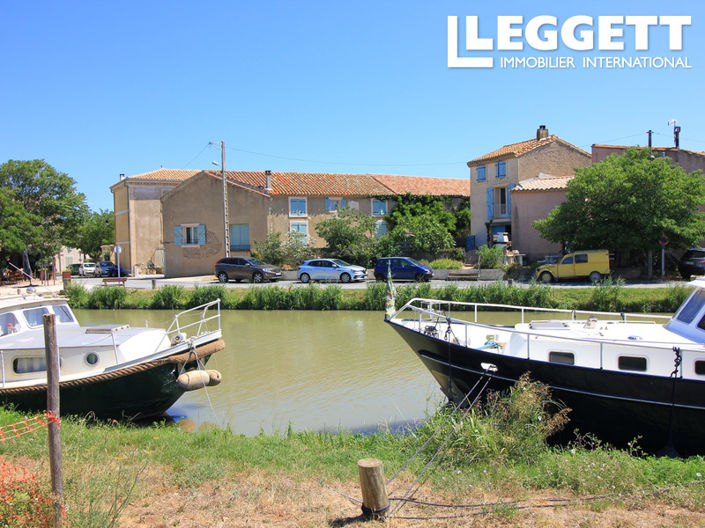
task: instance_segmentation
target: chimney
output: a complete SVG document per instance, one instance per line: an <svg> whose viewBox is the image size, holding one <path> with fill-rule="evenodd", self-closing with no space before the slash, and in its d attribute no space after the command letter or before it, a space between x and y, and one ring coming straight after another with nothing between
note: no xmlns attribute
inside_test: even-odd
<svg viewBox="0 0 705 528"><path fill-rule="evenodd" d="M266 170L265 173L266 179L266 183L265 190L272 190L272 177L271 170Z"/></svg>
<svg viewBox="0 0 705 528"><path fill-rule="evenodd" d="M549 134L548 130L545 125L540 125L538 129L537 128L536 139L539 140L547 138L548 138Z"/></svg>
<svg viewBox="0 0 705 528"><path fill-rule="evenodd" d="M125 175L124 173L120 173L119 176L120 180L121 180L125 179Z"/></svg>
<svg viewBox="0 0 705 528"><path fill-rule="evenodd" d="M676 149L679 149L679 136L681 131L681 127L679 126L674 126L674 145Z"/></svg>

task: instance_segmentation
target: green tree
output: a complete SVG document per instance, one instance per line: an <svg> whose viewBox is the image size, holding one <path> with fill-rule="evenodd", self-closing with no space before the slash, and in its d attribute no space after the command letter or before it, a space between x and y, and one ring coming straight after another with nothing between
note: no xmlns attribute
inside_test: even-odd
<svg viewBox="0 0 705 528"><path fill-rule="evenodd" d="M306 260L314 257L315 253L314 249L310 247L306 239L305 235L295 232L288 232L287 239L283 245L283 263L291 268L295 268Z"/></svg>
<svg viewBox="0 0 705 528"><path fill-rule="evenodd" d="M94 262L101 260L101 246L114 244L114 216L112 211L107 211L101 210L98 212L93 212L88 215L85 220L79 231L75 246L85 254L89 255Z"/></svg>
<svg viewBox="0 0 705 528"><path fill-rule="evenodd" d="M535 221L533 225L545 239L580 249L606 248L616 252L627 250L649 253L659 247L658 241L666 236L674 247L687 247L695 244L705 236L705 215L697 210L705 201L705 186L701 170L689 174L667 157L652 158L647 149L630 149L623 155L613 155L594 165L576 170L576 176L568 185L566 201L551 211L545 219Z"/></svg>
<svg viewBox="0 0 705 528"><path fill-rule="evenodd" d="M284 260L284 246L281 237L281 233L277 232L273 232L268 234L264 240L260 241L254 241L254 247L253 256L265 262L277 265L281 265Z"/></svg>
<svg viewBox="0 0 705 528"><path fill-rule="evenodd" d="M470 222L470 204L469 199L465 199L457 205L453 205L453 198L440 198L435 196L421 195L413 195L408 193L402 196L394 197L397 203L394 208L385 218L390 230L394 228L403 218L411 216L429 215L435 218L437 222L444 226L453 237L469 234Z"/></svg>
<svg viewBox="0 0 705 528"><path fill-rule="evenodd" d="M10 192L12 201L24 211L37 228L26 232L23 241L35 260L44 261L56 254L62 245L75 246L76 237L83 220L88 213L84 195L76 191L74 180L66 174L59 172L43 160L20 161L10 160L0 166L0 188L4 188Z"/></svg>
<svg viewBox="0 0 705 528"><path fill-rule="evenodd" d="M36 232L41 221L39 217L30 214L26 210L18 201L14 199L14 194L11 189L0 187L0 257L3 267L9 255L20 253L27 248L33 238L37 236Z"/></svg>
<svg viewBox="0 0 705 528"><path fill-rule="evenodd" d="M436 258L440 253L453 250L455 243L447 227L433 214L419 214L417 215L407 215L398 219L395 227L390 231L388 236L392 240L392 244L411 256L419 258Z"/></svg>
<svg viewBox="0 0 705 528"><path fill-rule="evenodd" d="M375 248L376 242L374 237L376 225L375 218L355 212L349 209L342 209L333 217L319 222L316 226L316 230L319 236L323 238L327 244L326 252L331 256L365 266L370 266L371 262L375 256Z"/></svg>

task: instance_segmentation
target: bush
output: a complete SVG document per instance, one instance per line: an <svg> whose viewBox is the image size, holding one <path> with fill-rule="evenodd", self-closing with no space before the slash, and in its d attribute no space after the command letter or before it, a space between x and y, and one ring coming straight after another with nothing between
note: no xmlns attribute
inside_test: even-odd
<svg viewBox="0 0 705 528"><path fill-rule="evenodd" d="M89 295L85 287L79 284L71 284L73 283L67 285L63 292L68 299L69 305L74 308L83 308L88 305L88 301Z"/></svg>
<svg viewBox="0 0 705 528"><path fill-rule="evenodd" d="M93 309L116 309L124 306L127 296L127 289L121 286L106 286L104 287L97 287L93 289L88 297L87 307Z"/></svg>
<svg viewBox="0 0 705 528"><path fill-rule="evenodd" d="M0 526L7 527L24 527L28 528L41 527L47 527L53 525L54 510L50 490L42 489L36 475L31 474L22 468L11 466L4 461L0 461Z"/></svg>
<svg viewBox="0 0 705 528"><path fill-rule="evenodd" d="M191 294L187 304L188 307L194 307L220 299L222 304L228 292L224 286L207 286L205 287L196 287Z"/></svg>
<svg viewBox="0 0 705 528"><path fill-rule="evenodd" d="M503 249L501 246L488 247L487 245L483 245L478 250L478 254L479 258L478 263L478 268L483 269L502 269L503 267L502 263Z"/></svg>
<svg viewBox="0 0 705 528"><path fill-rule="evenodd" d="M285 254L283 244L281 240L281 233L277 232L272 232L262 241L254 241L254 247L253 256L263 261L276 265L280 265L283 263Z"/></svg>
<svg viewBox="0 0 705 528"><path fill-rule="evenodd" d="M433 261L428 264L435 269L461 269L464 267L463 262L456 260L446 258L442 258Z"/></svg>
<svg viewBox="0 0 705 528"><path fill-rule="evenodd" d="M167 285L155 291L150 306L153 309L178 309L184 307L187 295L184 289L180 287L172 285Z"/></svg>

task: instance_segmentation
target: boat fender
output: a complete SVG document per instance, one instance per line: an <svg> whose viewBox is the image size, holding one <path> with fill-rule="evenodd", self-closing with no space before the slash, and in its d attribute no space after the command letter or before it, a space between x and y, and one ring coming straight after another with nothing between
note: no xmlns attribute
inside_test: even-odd
<svg viewBox="0 0 705 528"><path fill-rule="evenodd" d="M209 379L208 386L214 386L218 385L222 381L222 377L220 372L216 370L207 370L208 376L209 374Z"/></svg>
<svg viewBox="0 0 705 528"><path fill-rule="evenodd" d="M172 346L173 346L177 345L186 341L186 334L185 334L181 332L175 334L172 338L171 342Z"/></svg>
<svg viewBox="0 0 705 528"><path fill-rule="evenodd" d="M184 372L178 376L177 383L180 388L185 391L190 391L200 389L210 384L210 377L207 371L198 369Z"/></svg>

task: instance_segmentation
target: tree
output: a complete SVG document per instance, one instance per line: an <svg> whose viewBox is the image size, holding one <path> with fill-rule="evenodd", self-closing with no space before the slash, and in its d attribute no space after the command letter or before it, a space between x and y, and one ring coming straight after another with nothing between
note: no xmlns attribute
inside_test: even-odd
<svg viewBox="0 0 705 528"><path fill-rule="evenodd" d="M101 246L114 244L114 214L110 211L101 210L98 212L93 212L88 215L80 228L75 247L79 249L85 254L89 255L94 262L101 260Z"/></svg>
<svg viewBox="0 0 705 528"><path fill-rule="evenodd" d="M437 222L444 226L453 237L467 234L470 226L470 210L469 199L465 199L455 207L450 199L443 199L438 197L425 195L413 195L408 193L402 196L394 197L397 203L393 210L385 217L386 221L391 231L403 218L410 216L429 215L435 218Z"/></svg>
<svg viewBox="0 0 705 528"><path fill-rule="evenodd" d="M84 194L76 192L74 180L67 175L59 172L43 160L21 161L10 160L0 166L0 188L4 188L10 192L14 206L21 208L19 214L31 220L37 229L27 231L22 241L36 260L45 260L56 254L62 245L75 246L76 236L84 218L88 212Z"/></svg>
<svg viewBox="0 0 705 528"><path fill-rule="evenodd" d="M17 201L14 198L14 194L11 189L0 187L0 256L5 262L8 255L20 253L28 246L33 237L37 236L37 230L41 220L40 218L27 212L25 208Z"/></svg>
<svg viewBox="0 0 705 528"><path fill-rule="evenodd" d="M566 245L574 249L590 249L605 248L613 251L634 250L649 253L659 247L659 240L667 238L673 247L687 247L695 244L705 236L705 216L697 210L705 201L705 186L701 170L688 174L669 158L652 158L647 149L630 149L623 155L613 155L594 165L576 170L576 176L568 185L566 201L551 211L545 219L535 221L533 225L545 239Z"/></svg>
<svg viewBox="0 0 705 528"><path fill-rule="evenodd" d="M376 222L375 218L355 212L349 209L343 209L334 217L319 222L316 226L316 230L319 236L326 240L327 250L331 255L353 263L365 266L370 266L375 256L375 234Z"/></svg>
<svg viewBox="0 0 705 528"><path fill-rule="evenodd" d="M423 258L430 258L437 257L441 252L453 250L455 244L454 240L446 226L433 214L418 214L416 215L406 215L398 219L396 226L390 231L388 235L395 245L414 257Z"/></svg>

